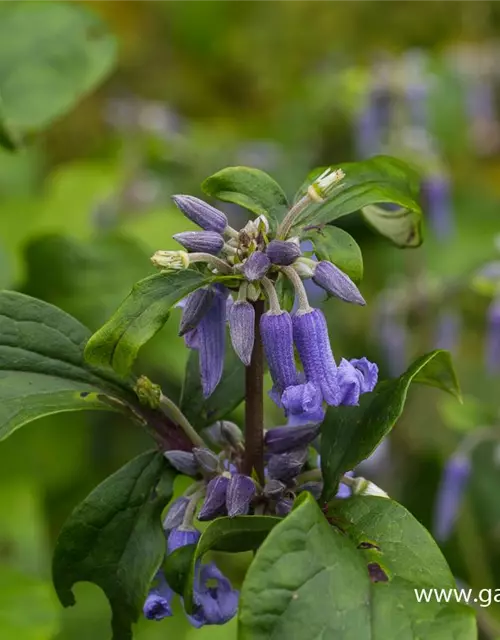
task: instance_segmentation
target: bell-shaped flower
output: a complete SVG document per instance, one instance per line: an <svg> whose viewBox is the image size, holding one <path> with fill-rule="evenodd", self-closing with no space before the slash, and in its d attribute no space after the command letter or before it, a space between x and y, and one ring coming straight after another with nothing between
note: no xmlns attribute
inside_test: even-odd
<svg viewBox="0 0 500 640"><path fill-rule="evenodd" d="M233 589L231 584L214 563L200 565L196 573L193 588L193 599L195 607L193 615L187 615L192 625L198 628L206 624L211 625L223 625L236 615L238 607L239 592Z"/></svg>
<svg viewBox="0 0 500 640"><path fill-rule="evenodd" d="M203 317L196 330L199 356L199 363L203 394L205 398L208 398L216 388L222 376L224 364L226 332L225 326L226 320L226 308L227 294L217 292L210 308Z"/></svg>
<svg viewBox="0 0 500 640"><path fill-rule="evenodd" d="M159 621L167 617L172 616L172 611L171 606L174 595L174 591L170 587L166 581L163 572L159 571L155 578L154 585L150 590L143 606L143 612L145 617L150 620Z"/></svg>
<svg viewBox="0 0 500 640"><path fill-rule="evenodd" d="M226 510L226 497L230 479L225 474L217 476L210 481L207 486L205 499L198 515L198 519L201 521L210 520L221 515L224 515Z"/></svg>
<svg viewBox="0 0 500 640"><path fill-rule="evenodd" d="M271 376L278 394L280 394L288 387L299 384L298 376L295 364L293 344L293 333L291 316L287 312L283 311L280 313L267 312L262 315L260 323L260 329L265 353Z"/></svg>
<svg viewBox="0 0 500 640"><path fill-rule="evenodd" d="M163 521L163 528L166 534L168 533L173 529L181 525L189 502L188 498L182 495L171 504Z"/></svg>
<svg viewBox="0 0 500 640"><path fill-rule="evenodd" d="M452 456L447 462L443 472L438 490L434 513L434 535L438 541L443 542L447 540L451 534L453 530L467 486L471 472L471 464L469 458L459 453Z"/></svg>
<svg viewBox="0 0 500 640"><path fill-rule="evenodd" d="M167 553L169 554L181 547L197 543L201 535L199 531L193 527L180 525L181 526L175 528L170 531L167 541Z"/></svg>

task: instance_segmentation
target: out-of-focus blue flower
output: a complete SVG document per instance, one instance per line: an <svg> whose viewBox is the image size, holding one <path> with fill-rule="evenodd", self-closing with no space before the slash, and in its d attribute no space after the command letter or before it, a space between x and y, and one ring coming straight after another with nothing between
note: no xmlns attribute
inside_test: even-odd
<svg viewBox="0 0 500 640"><path fill-rule="evenodd" d="M163 572L159 571L155 578L154 585L150 590L143 606L143 612L145 617L150 620L160 621L166 617L172 616L172 612L171 605L174 594L173 590L169 586L165 579Z"/></svg>
<svg viewBox="0 0 500 640"><path fill-rule="evenodd" d="M460 332L462 324L461 316L456 310L450 309L446 309L438 314L435 341L435 347L439 349L444 349L454 353L457 348L460 337Z"/></svg>
<svg viewBox="0 0 500 640"><path fill-rule="evenodd" d="M187 616L192 625L198 628L206 624L215 625L225 624L237 613L239 592L233 589L231 583L222 573L215 564L211 562L200 566L196 574L193 593L193 599L195 607L195 614Z"/></svg>
<svg viewBox="0 0 500 640"><path fill-rule="evenodd" d="M428 212L430 224L436 236L439 240L445 240L451 237L455 230L451 185L449 178L444 174L432 174L423 179L422 186L422 193L424 201L424 211Z"/></svg>
<svg viewBox="0 0 500 640"><path fill-rule="evenodd" d="M487 370L492 374L500 373L500 298L498 298L492 302L488 310L486 345L486 360Z"/></svg>
<svg viewBox="0 0 500 640"><path fill-rule="evenodd" d="M435 505L434 518L434 536L438 541L443 542L447 540L451 534L456 521L464 493L467 486L471 471L471 464L469 459L464 455L459 453L452 456L447 462L443 471Z"/></svg>

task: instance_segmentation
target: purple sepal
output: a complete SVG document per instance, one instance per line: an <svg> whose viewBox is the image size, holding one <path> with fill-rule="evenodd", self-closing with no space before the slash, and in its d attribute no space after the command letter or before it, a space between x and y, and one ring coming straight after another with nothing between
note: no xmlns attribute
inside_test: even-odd
<svg viewBox="0 0 500 640"><path fill-rule="evenodd" d="M272 240L267 246L266 253L271 263L284 266L291 265L295 260L301 256L301 249L295 242L279 240Z"/></svg>
<svg viewBox="0 0 500 640"><path fill-rule="evenodd" d="M349 361L342 359L338 368L338 382L340 389L340 404L347 406L356 406L359 404L360 388L360 377L359 373Z"/></svg>
<svg viewBox="0 0 500 640"><path fill-rule="evenodd" d="M276 504L275 511L278 516L283 517L289 514L293 506L293 500L289 498L281 498Z"/></svg>
<svg viewBox="0 0 500 640"><path fill-rule="evenodd" d="M331 295L348 302L360 305L365 305L366 303L359 291L357 287L348 276L333 264L327 261L320 261L315 268L313 277L313 281Z"/></svg>
<svg viewBox="0 0 500 640"><path fill-rule="evenodd" d="M316 438L320 430L320 424L307 424L299 426L290 426L278 427L267 431L264 438L264 442L267 449L270 453L278 454L306 446Z"/></svg>
<svg viewBox="0 0 500 640"><path fill-rule="evenodd" d="M488 373L495 374L500 372L500 297L491 303L488 310L486 342L486 362Z"/></svg>
<svg viewBox="0 0 500 640"><path fill-rule="evenodd" d="M213 289L201 288L188 295L183 306L182 316L179 329L179 335L183 336L189 333L195 329L205 314L210 308L216 295Z"/></svg>
<svg viewBox="0 0 500 640"><path fill-rule="evenodd" d="M195 350L199 350L199 338L197 328L189 331L183 336L186 347Z"/></svg>
<svg viewBox="0 0 500 640"><path fill-rule="evenodd" d="M219 467L219 460L216 454L213 453L210 449L206 448L201 448L196 447L192 450L196 461L203 472L208 474L212 474L216 473Z"/></svg>
<svg viewBox="0 0 500 640"><path fill-rule="evenodd" d="M377 384L378 378L378 368L377 364L371 362L365 357L358 359L351 359L350 364L357 370L360 386L360 393L372 392Z"/></svg>
<svg viewBox="0 0 500 640"><path fill-rule="evenodd" d="M183 518L186 511L187 506L189 503L189 499L183 496L182 496L177 499L171 504L165 517L163 521L163 528L166 533L182 524Z"/></svg>
<svg viewBox="0 0 500 640"><path fill-rule="evenodd" d="M329 405L338 406L341 399L341 394L337 378L337 367L330 347L327 324L323 313L318 309L314 309L305 313L298 313L293 316L293 334L295 342L304 370L307 381L313 383L320 388L324 399Z"/></svg>
<svg viewBox="0 0 500 640"><path fill-rule="evenodd" d="M223 233L228 223L226 215L224 213L205 202L195 197L187 195L177 195L172 197L173 201L186 217L205 230L213 231L219 233Z"/></svg>
<svg viewBox="0 0 500 640"><path fill-rule="evenodd" d="M278 314L268 312L263 314L260 323L260 327L263 345L271 376L278 392L283 392L287 387L297 385L299 381L294 358L292 321L291 316L285 311Z"/></svg>
<svg viewBox="0 0 500 640"><path fill-rule="evenodd" d="M280 480L286 483L295 478L300 472L307 458L307 449L302 449L280 454L275 454L270 457L267 466L268 473L270 478Z"/></svg>
<svg viewBox="0 0 500 640"><path fill-rule="evenodd" d="M243 263L242 271L246 279L251 282L260 280L261 278L265 276L271 265L270 261L266 254L260 251L256 251Z"/></svg>
<svg viewBox="0 0 500 640"><path fill-rule="evenodd" d="M213 255L217 255L222 249L224 245L224 239L220 234L213 231L187 231L179 233L173 235L173 238L183 246L187 251L207 253Z"/></svg>
<svg viewBox="0 0 500 640"><path fill-rule="evenodd" d="M220 515L225 512L226 497L230 479L223 475L221 475L211 479L207 486L205 499L198 515L199 521L210 520Z"/></svg>
<svg viewBox="0 0 500 640"><path fill-rule="evenodd" d="M228 318L230 334L232 345L236 353L245 366L249 366L251 359L254 344L255 330L255 313L254 308L248 301L236 301L230 308L228 312Z"/></svg>
<svg viewBox="0 0 500 640"><path fill-rule="evenodd" d="M269 479L264 486L263 493L265 497L273 499L277 499L283 496L286 489L286 485L280 481L275 479Z"/></svg>
<svg viewBox="0 0 500 640"><path fill-rule="evenodd" d="M171 553L177 549L192 544L196 544L200 538L201 534L198 530L192 527L187 527L183 528L182 526L177 528L172 529L168 537L167 544L167 554Z"/></svg>
<svg viewBox="0 0 500 640"><path fill-rule="evenodd" d="M143 606L143 615L149 620L159 621L167 617L172 616L171 604L174 594L173 590L168 585L162 572L160 570L155 577L156 585L149 592Z"/></svg>
<svg viewBox="0 0 500 640"><path fill-rule="evenodd" d="M323 483L319 481L318 482L310 481L299 486L297 490L298 493L305 491L308 491L313 496L315 500L319 500L323 490Z"/></svg>
<svg viewBox="0 0 500 640"><path fill-rule="evenodd" d="M227 296L221 294L217 294L210 308L200 322L197 328L198 339L199 363L203 394L204 398L208 398L216 388L223 374L224 362L226 332L225 328L226 316L226 302Z"/></svg>
<svg viewBox="0 0 500 640"><path fill-rule="evenodd" d="M245 515L249 512L250 503L255 494L256 489L253 481L250 477L236 473L231 478L227 489L226 502L226 506L229 518L240 515Z"/></svg>
<svg viewBox="0 0 500 640"><path fill-rule="evenodd" d="M324 420L325 413L322 407L323 398L320 389L310 382L288 387L284 391L281 397L281 404L285 411L289 424L291 427L309 424L319 424Z"/></svg>
<svg viewBox="0 0 500 640"><path fill-rule="evenodd" d="M190 452L179 450L164 451L164 456L176 470L183 474L190 476L196 476L199 471L194 455Z"/></svg>
<svg viewBox="0 0 500 640"><path fill-rule="evenodd" d="M462 454L455 454L446 463L440 483L435 505L434 520L434 536L438 541L443 542L447 540L451 534L456 521L464 493L467 486L471 471L471 464L469 459Z"/></svg>
<svg viewBox="0 0 500 640"><path fill-rule="evenodd" d="M199 566L193 587L193 599L195 607L194 615L187 616L191 624L198 628L206 624L211 625L221 625L229 621L237 613L239 592L233 589L230 582L217 567L214 562ZM217 586L212 586L215 580Z"/></svg>

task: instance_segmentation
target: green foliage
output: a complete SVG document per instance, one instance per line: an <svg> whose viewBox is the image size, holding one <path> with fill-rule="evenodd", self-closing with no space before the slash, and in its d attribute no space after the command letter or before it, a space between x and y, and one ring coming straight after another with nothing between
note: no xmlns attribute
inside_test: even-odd
<svg viewBox="0 0 500 640"><path fill-rule="evenodd" d="M56 3L5 3L0 10L0 94L2 101L0 116L0 127L3 132L0 139L4 147L13 149L17 144L21 135L39 130L73 107L109 73L115 61L116 53L116 42L103 23L97 17L78 5L60 2Z"/></svg>
<svg viewBox="0 0 500 640"><path fill-rule="evenodd" d="M100 586L109 600L112 610L113 640L126 640L132 637L131 625L138 620L149 587L161 563L165 549L165 540L160 518L161 512L173 493L173 482L176 472L169 467L161 454L153 451L145 453L131 461L97 487L73 512L60 532L53 559L53 581L61 603L66 607L76 603L71 587L79 581L90 581ZM162 491L155 496L153 490L162 479Z"/></svg>
<svg viewBox="0 0 500 640"><path fill-rule="evenodd" d="M49 304L14 292L2 291L0 297L0 438L5 438L22 425L39 417L63 411L83 409L112 409L108 396L114 397L125 390L120 383L108 374L103 374L87 366L83 359L83 347L90 334L83 326L70 316Z"/></svg>
<svg viewBox="0 0 500 640"><path fill-rule="evenodd" d="M269 216L276 221L280 219L288 206L286 195L276 181L263 171L246 167L228 167L207 178L202 185L204 192L220 200L235 203L251 211L255 214Z"/></svg>
<svg viewBox="0 0 500 640"><path fill-rule="evenodd" d="M346 176L332 187L324 203L308 205L297 219L292 228L292 232L308 226L326 224L340 217L379 203L400 206L396 210L384 212L383 222L378 206L374 213L371 209L364 215L378 231L400 246L418 246L421 242L421 210L416 198L418 191L418 177L415 171L402 161L386 156L377 156L366 161L342 164L330 168L333 170L341 168ZM308 185L312 183L325 168L320 168L310 173L298 193L296 198L305 194Z"/></svg>
<svg viewBox="0 0 500 640"><path fill-rule="evenodd" d="M232 348L228 348L226 352L223 375L218 385L209 398L204 398L202 390L199 368L199 355L197 350L191 350L186 368L180 404L180 408L194 427L199 430L225 417L243 401L245 392L245 367Z"/></svg>
<svg viewBox="0 0 500 640"><path fill-rule="evenodd" d="M329 408L322 426L321 455L322 470L324 482L324 498L329 499L335 495L340 475L353 468L372 453L380 442L395 425L403 410L410 385L414 382L436 387L448 392L460 399L460 391L449 353L438 350L425 355L415 361L401 377L383 382L377 386L374 392L361 396L359 406L350 407L344 406Z"/></svg>
<svg viewBox="0 0 500 640"><path fill-rule="evenodd" d="M349 233L337 227L331 226L325 226L309 230L304 237L312 242L314 247L314 252L318 259L332 262L334 264L345 273L356 283L362 282L363 274L363 259L360 247Z"/></svg>
<svg viewBox="0 0 500 640"><path fill-rule="evenodd" d="M310 495L304 494L288 517L273 529L259 550L249 570L242 589L239 616L239 639L262 640L273 637L292 637L296 640L324 637L340 637L344 640L368 640L375 637L398 640L403 637L409 640L421 638L436 640L454 637L463 640L473 640L476 636L473 610L463 605L416 602L414 589L423 587L454 588L453 577L433 540L421 525L401 506L381 498L358 498L346 501L339 506L338 514L348 521L347 536L335 527L331 527ZM381 580L372 582L367 565L376 563L386 574ZM360 542L375 546L366 551L359 548Z"/></svg>

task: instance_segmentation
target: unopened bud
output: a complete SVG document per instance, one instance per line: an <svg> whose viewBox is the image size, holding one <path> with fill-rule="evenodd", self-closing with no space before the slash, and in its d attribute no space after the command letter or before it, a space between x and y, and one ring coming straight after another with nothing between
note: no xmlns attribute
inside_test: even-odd
<svg viewBox="0 0 500 640"><path fill-rule="evenodd" d="M301 251L299 246L295 242L279 240L272 240L268 245L266 249L266 254L270 261L274 264L285 266L291 265L295 260L301 256Z"/></svg>
<svg viewBox="0 0 500 640"><path fill-rule="evenodd" d="M222 233L226 227L228 222L224 213L201 200L192 196L182 195L177 195L172 197L175 204L184 214L188 218L203 229Z"/></svg>
<svg viewBox="0 0 500 640"><path fill-rule="evenodd" d="M250 503L256 491L255 484L251 478L242 474L234 474L231 478L227 489L226 506L229 517L234 517L240 515L245 515L249 512Z"/></svg>
<svg viewBox="0 0 500 640"><path fill-rule="evenodd" d="M183 474L190 476L196 476L198 473L198 466L193 453L179 450L165 451L164 456L176 470Z"/></svg>
<svg viewBox="0 0 500 640"><path fill-rule="evenodd" d="M255 317L255 312L253 307L248 301L238 300L230 308L228 312L228 320L232 345L236 353L245 366L249 366L252 354L254 343Z"/></svg>
<svg viewBox="0 0 500 640"><path fill-rule="evenodd" d="M368 496L374 496L378 497L389 498L389 495L374 483L362 477L355 477L351 483L351 487L353 495Z"/></svg>
<svg viewBox="0 0 500 640"><path fill-rule="evenodd" d="M165 532L169 532L170 530L180 526L182 523L189 501L187 497L182 496L174 501L169 508L166 516L163 521L163 528Z"/></svg>
<svg viewBox="0 0 500 640"><path fill-rule="evenodd" d="M315 266L313 277L313 281L322 288L329 294L348 302L360 305L367 304L356 286L349 277L333 264L327 261L321 261Z"/></svg>
<svg viewBox="0 0 500 640"><path fill-rule="evenodd" d="M219 233L211 231L188 231L179 233L173 235L174 239L185 247L188 251L195 252L201 252L216 255L221 251L224 245L224 238Z"/></svg>
<svg viewBox="0 0 500 640"><path fill-rule="evenodd" d="M242 266L242 271L246 279L251 282L259 280L265 276L271 265L270 261L266 254L260 251L256 251L249 256L249 257Z"/></svg>
<svg viewBox="0 0 500 640"><path fill-rule="evenodd" d="M162 269L181 270L189 268L190 261L189 254L183 251L157 251L151 258L151 262L157 267Z"/></svg>
<svg viewBox="0 0 500 640"><path fill-rule="evenodd" d="M213 474L217 472L219 468L219 460L217 456L210 450L206 448L193 448L193 454L195 459L199 466L204 472L209 474Z"/></svg>

